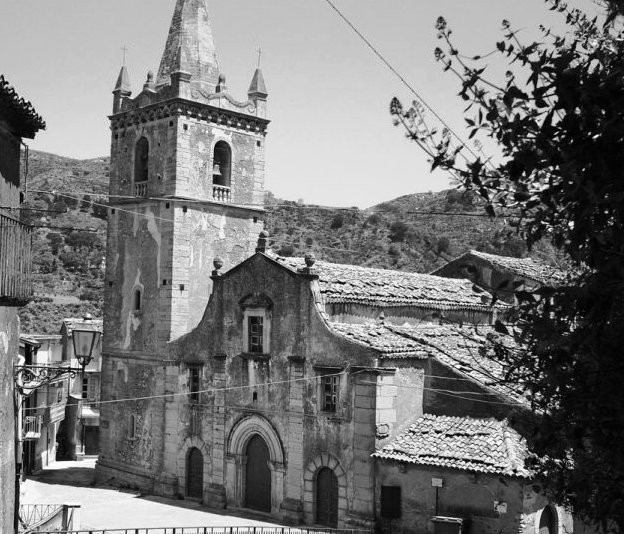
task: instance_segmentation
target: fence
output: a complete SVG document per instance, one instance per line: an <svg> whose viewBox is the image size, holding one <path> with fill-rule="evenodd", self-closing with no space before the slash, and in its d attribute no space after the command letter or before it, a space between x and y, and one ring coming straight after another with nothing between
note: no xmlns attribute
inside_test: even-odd
<svg viewBox="0 0 624 534"><path fill-rule="evenodd" d="M66 532L63 534L370 534L369 530L293 527L283 527L223 526L221 527L183 527L149 528L113 529L92 529ZM59 532L49 531L37 533L40 534L59 534Z"/></svg>
<svg viewBox="0 0 624 534"><path fill-rule="evenodd" d="M18 303L25 303L32 297L33 289L31 247L32 236L30 227L4 215L0 215L0 300L6 300Z"/></svg>
<svg viewBox="0 0 624 534"><path fill-rule="evenodd" d="M76 512L80 507L80 505L68 504L32 504L28 505L21 505L19 509L19 534L33 534L43 532L53 532L57 534L61 532L66 532L74 527L74 521Z"/></svg>

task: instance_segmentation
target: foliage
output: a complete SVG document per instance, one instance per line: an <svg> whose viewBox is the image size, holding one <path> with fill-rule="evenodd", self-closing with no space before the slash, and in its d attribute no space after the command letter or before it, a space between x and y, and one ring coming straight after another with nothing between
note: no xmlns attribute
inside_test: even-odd
<svg viewBox="0 0 624 534"><path fill-rule="evenodd" d="M445 70L457 75L461 85L460 97L467 102L470 115L466 119L471 138L480 132L492 138L502 150L499 159L470 158L464 146L454 147L449 132L428 140L419 127L417 106L407 110L394 98L390 109L397 123L403 125L411 138L428 151L434 168L439 166L455 173L465 189L482 197L488 215L509 214L529 248L546 239L563 252L574 268L567 283L559 288L517 293L520 303L514 330L528 350L501 349L497 354L508 364L508 381L526 386L536 414L532 443L536 456L531 460L550 495L561 504L571 505L577 514L606 531L624 532L624 387L624 365L620 354L624 341L624 75L624 41L611 24L614 16L602 27L578 10L568 8L561 0L546 0L552 9L562 14L571 33L562 38L542 26L543 42L522 43L509 22L503 20L503 37L495 49L512 64L502 84L485 77L486 65L479 55L467 60L455 46L445 20L439 18L436 28L448 51L436 49L435 54ZM611 2L611 6L617 15L618 2ZM511 327L499 324L502 332Z"/></svg>

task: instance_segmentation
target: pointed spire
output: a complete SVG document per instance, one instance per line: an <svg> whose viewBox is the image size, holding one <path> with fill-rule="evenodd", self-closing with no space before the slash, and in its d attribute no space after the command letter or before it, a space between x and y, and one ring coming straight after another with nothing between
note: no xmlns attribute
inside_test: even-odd
<svg viewBox="0 0 624 534"><path fill-rule="evenodd" d="M183 69L188 71L192 78L192 83L202 89L213 92L218 80L219 71L211 24L205 0L177 0L164 52L161 61L157 79L157 86L165 85L170 83L170 75Z"/></svg>
<svg viewBox="0 0 624 534"><path fill-rule="evenodd" d="M257 68L253 76L248 92L248 96L253 99L253 97L262 99L266 99L268 97L268 93L266 87L261 69Z"/></svg>
<svg viewBox="0 0 624 534"><path fill-rule="evenodd" d="M121 68L114 90L114 93L118 91L130 94L131 92L131 88L129 76L127 68L124 64Z"/></svg>

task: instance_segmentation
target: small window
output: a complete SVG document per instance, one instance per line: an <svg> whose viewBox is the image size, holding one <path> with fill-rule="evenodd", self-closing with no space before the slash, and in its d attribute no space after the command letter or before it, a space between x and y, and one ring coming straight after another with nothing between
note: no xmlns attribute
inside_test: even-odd
<svg viewBox="0 0 624 534"><path fill-rule="evenodd" d="M321 407L322 411L335 413L337 411L339 378L338 374L333 376L321 376Z"/></svg>
<svg viewBox="0 0 624 534"><path fill-rule="evenodd" d="M381 486L381 517L387 519L396 519L401 517L401 486Z"/></svg>
<svg viewBox="0 0 624 534"><path fill-rule="evenodd" d="M248 352L253 353L263 353L264 318L260 316L250 316L248 319Z"/></svg>
<svg viewBox="0 0 624 534"><path fill-rule="evenodd" d="M189 399L190 403L200 403L201 378L201 366L191 366L188 371L188 375Z"/></svg>
<svg viewBox="0 0 624 534"><path fill-rule="evenodd" d="M129 420L129 430L128 435L130 439L133 439L137 437L137 425L136 416L133 414L131 414Z"/></svg>
<svg viewBox="0 0 624 534"><path fill-rule="evenodd" d="M133 308L136 312L137 311L141 310L142 302L141 298L142 298L141 292L138 288L134 293L134 297Z"/></svg>

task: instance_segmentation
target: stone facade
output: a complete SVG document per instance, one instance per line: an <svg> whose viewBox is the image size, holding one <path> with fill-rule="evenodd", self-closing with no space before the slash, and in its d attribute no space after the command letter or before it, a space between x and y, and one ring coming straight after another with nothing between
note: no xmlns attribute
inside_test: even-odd
<svg viewBox="0 0 624 534"><path fill-rule="evenodd" d="M151 396L166 393L170 379L167 361L168 344L198 325L212 290L213 260L218 257L220 265L230 268L254 253L257 235L263 229L264 163L267 94L251 84L246 101L235 100L227 90L224 76L219 72L205 0L177 0L157 80L150 71L142 92L132 100L126 68L122 68L113 94L110 194L119 199L111 207L108 220L102 383L102 400ZM133 439L117 441L114 436L127 433L127 417L116 417L117 406L105 404L102 409L101 450L98 472L100 477L113 477L120 482L149 488L165 469L164 443L166 402L161 398L123 405L124 413L133 413ZM151 438L138 439L148 428Z"/></svg>

